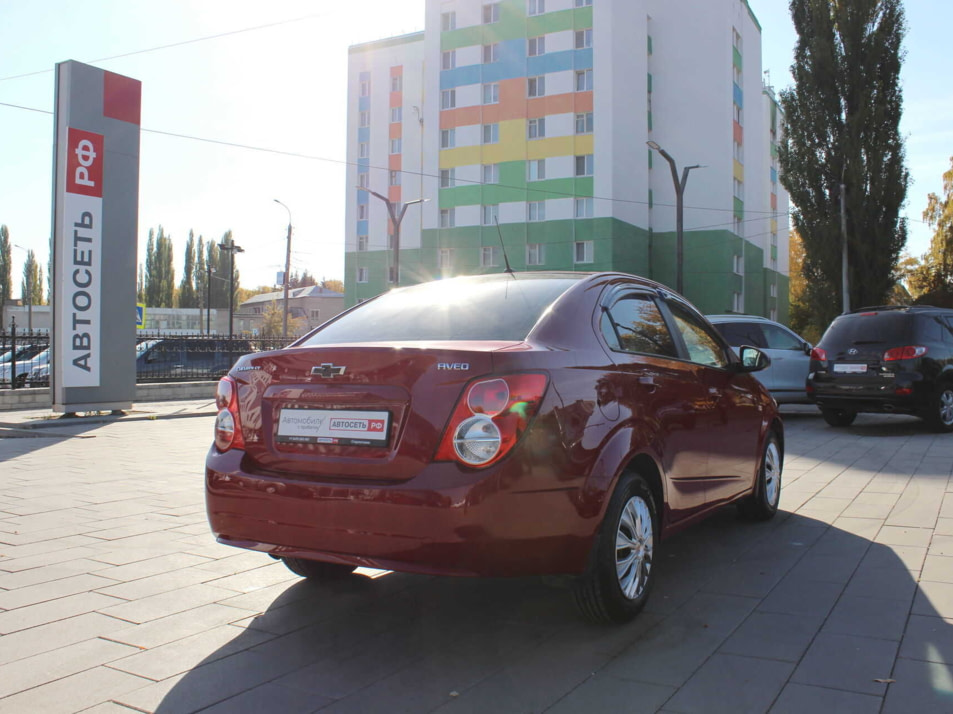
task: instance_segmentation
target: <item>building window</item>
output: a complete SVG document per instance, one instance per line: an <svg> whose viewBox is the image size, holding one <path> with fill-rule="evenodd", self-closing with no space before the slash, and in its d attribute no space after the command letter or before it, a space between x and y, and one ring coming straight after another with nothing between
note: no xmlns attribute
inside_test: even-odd
<svg viewBox="0 0 953 714"><path fill-rule="evenodd" d="M545 96L545 76L539 76L535 77L531 77L527 79L527 91L528 97L540 97Z"/></svg>
<svg viewBox="0 0 953 714"><path fill-rule="evenodd" d="M390 123L400 123L402 120L402 107L392 107L390 113Z"/></svg>
<svg viewBox="0 0 953 714"><path fill-rule="evenodd" d="M370 80L361 80L360 85L359 92L361 97L369 97Z"/></svg>
<svg viewBox="0 0 953 714"><path fill-rule="evenodd" d="M312 321L316 321L320 320L320 310L316 309L311 309L313 310L310 310L311 319Z"/></svg>
<svg viewBox="0 0 953 714"><path fill-rule="evenodd" d="M360 188L367 188L369 183L368 178L369 174L366 172L362 172L358 174L358 183Z"/></svg>
<svg viewBox="0 0 953 714"><path fill-rule="evenodd" d="M487 164L482 166L482 182L485 184L499 184L499 164Z"/></svg>
<svg viewBox="0 0 953 714"><path fill-rule="evenodd" d="M593 70L591 69L576 71L575 74L575 91L589 91L593 89Z"/></svg>
<svg viewBox="0 0 953 714"><path fill-rule="evenodd" d="M391 92L398 92L402 91L402 75L395 75L391 77Z"/></svg>
<svg viewBox="0 0 953 714"><path fill-rule="evenodd" d="M402 142L402 138L392 138L390 141L390 154L397 154L401 153Z"/></svg>
<svg viewBox="0 0 953 714"><path fill-rule="evenodd" d="M732 297L732 312L737 313L744 313L743 301L743 297L741 293L737 292L733 292Z"/></svg>
<svg viewBox="0 0 953 714"><path fill-rule="evenodd" d="M359 128L365 128L369 126L369 111L360 111L359 114Z"/></svg>
<svg viewBox="0 0 953 714"><path fill-rule="evenodd" d="M445 32L455 30L456 28L456 13L451 11L452 12L445 12L441 14L441 30Z"/></svg>
<svg viewBox="0 0 953 714"><path fill-rule="evenodd" d="M592 47L592 28L581 30L577 30L575 33L575 40L574 45L575 49L584 49Z"/></svg>
<svg viewBox="0 0 953 714"><path fill-rule="evenodd" d="M744 186L743 182L736 178L733 178L733 185L734 197L740 200L744 200Z"/></svg>
<svg viewBox="0 0 953 714"><path fill-rule="evenodd" d="M368 152L369 150L367 142L360 142L359 145L358 158L368 158Z"/></svg>
<svg viewBox="0 0 953 714"><path fill-rule="evenodd" d="M538 266L544 264L545 260L545 245L540 243L532 243L526 245L526 264Z"/></svg>
<svg viewBox="0 0 953 714"><path fill-rule="evenodd" d="M546 178L545 163L545 159L540 159L538 160L530 160L527 164L527 180L532 181L542 180Z"/></svg>
<svg viewBox="0 0 953 714"><path fill-rule="evenodd" d="M482 205L482 225L487 226L494 225L498 220L499 207L498 204Z"/></svg>
<svg viewBox="0 0 953 714"><path fill-rule="evenodd" d="M401 182L401 172L393 170L389 172L389 186L400 186Z"/></svg>
<svg viewBox="0 0 953 714"><path fill-rule="evenodd" d="M500 18L500 3L483 4L483 12L482 14L483 24L490 24L499 22Z"/></svg>
<svg viewBox="0 0 953 714"><path fill-rule="evenodd" d="M527 9L527 13L529 16L533 16L545 13L545 0L528 0Z"/></svg>
<svg viewBox="0 0 953 714"><path fill-rule="evenodd" d="M743 126L743 109L736 104L733 104L733 115L734 121L738 123L739 126Z"/></svg>
<svg viewBox="0 0 953 714"><path fill-rule="evenodd" d="M444 149L455 148L455 129L446 129L440 131L440 148Z"/></svg>
<svg viewBox="0 0 953 714"><path fill-rule="evenodd" d="M368 204L358 204L358 220L367 220L369 213L369 208Z"/></svg>
<svg viewBox="0 0 953 714"><path fill-rule="evenodd" d="M455 210L452 208L448 209L441 209L440 214L440 228L451 228L455 226Z"/></svg>
<svg viewBox="0 0 953 714"><path fill-rule="evenodd" d="M575 117L575 134L589 134L593 133L593 112L588 112L584 113L578 113Z"/></svg>
<svg viewBox="0 0 953 714"><path fill-rule="evenodd" d="M574 263L580 264L583 263L592 263L594 259L593 256L593 241L589 240L590 241L574 241Z"/></svg>
<svg viewBox="0 0 953 714"><path fill-rule="evenodd" d="M545 201L532 201L527 203L527 221L534 222L545 221Z"/></svg>
<svg viewBox="0 0 953 714"><path fill-rule="evenodd" d="M456 67L456 50L450 50L442 52L442 57L441 68L444 70L450 70Z"/></svg>
<svg viewBox="0 0 953 714"><path fill-rule="evenodd" d="M576 198L574 202L574 218L591 218L594 214L594 200L591 196L586 198Z"/></svg>
<svg viewBox="0 0 953 714"><path fill-rule="evenodd" d="M358 267L356 279L357 283L368 283L368 267Z"/></svg>
<svg viewBox="0 0 953 714"><path fill-rule="evenodd" d="M769 319L776 322L777 321L778 313L776 308L771 308L770 310Z"/></svg>
<svg viewBox="0 0 953 714"><path fill-rule="evenodd" d="M738 50L741 54L743 47L743 41L742 37L736 28L732 29L733 44L734 48Z"/></svg>
<svg viewBox="0 0 953 714"><path fill-rule="evenodd" d="M437 258L438 268L444 270L450 269L452 265L452 250L447 248L438 249L438 256Z"/></svg>
<svg viewBox="0 0 953 714"><path fill-rule="evenodd" d="M359 234L357 237L357 250L360 252L366 252L368 249L368 236L365 234Z"/></svg>
<svg viewBox="0 0 953 714"><path fill-rule="evenodd" d="M744 274L743 263L743 259L741 255L735 254L732 259L733 272L736 274L742 275Z"/></svg>
<svg viewBox="0 0 953 714"><path fill-rule="evenodd" d="M492 44L483 45L483 63L487 64L499 62L500 56L499 43L494 43Z"/></svg>
<svg viewBox="0 0 953 714"><path fill-rule="evenodd" d="M733 148L734 159L740 163L744 164L744 156L743 145L735 140Z"/></svg>
<svg viewBox="0 0 953 714"><path fill-rule="evenodd" d="M451 188L455 186L455 171L454 167L449 169L442 169L440 172L440 188Z"/></svg>
<svg viewBox="0 0 953 714"><path fill-rule="evenodd" d="M742 77L742 72L741 68L737 66L733 66L733 76L734 82L737 86L741 87L743 82Z"/></svg>
<svg viewBox="0 0 953 714"><path fill-rule="evenodd" d="M744 237L743 228L743 223L740 217L735 216L733 225L735 234L740 237Z"/></svg>
<svg viewBox="0 0 953 714"><path fill-rule="evenodd" d="M495 267L499 265L499 254L500 248L493 246L489 247L482 247L480 250L480 263L481 267Z"/></svg>
<svg viewBox="0 0 953 714"><path fill-rule="evenodd" d="M770 286L770 296L773 298L777 298L777 285L773 282Z"/></svg>
<svg viewBox="0 0 953 714"><path fill-rule="evenodd" d="M441 90L441 109L445 110L455 108L456 104L455 89Z"/></svg>
<svg viewBox="0 0 953 714"><path fill-rule="evenodd" d="M574 0L574 7L578 8L592 6L592 0Z"/></svg>
<svg viewBox="0 0 953 714"><path fill-rule="evenodd" d="M591 153L586 155L579 155L575 156L575 176L592 176L594 172L594 157Z"/></svg>
<svg viewBox="0 0 953 714"><path fill-rule="evenodd" d="M545 117L534 119L529 119L527 123L527 137L530 139L544 138L546 134Z"/></svg>
<svg viewBox="0 0 953 714"><path fill-rule="evenodd" d="M527 53L530 57L542 55L545 53L545 36L538 36L540 37L529 38L527 41L528 46Z"/></svg>
<svg viewBox="0 0 953 714"><path fill-rule="evenodd" d="M484 124L482 127L482 144L495 144L499 142L499 123L493 123L491 124Z"/></svg>
<svg viewBox="0 0 953 714"><path fill-rule="evenodd" d="M483 84L483 104L495 104L499 103L499 83Z"/></svg>

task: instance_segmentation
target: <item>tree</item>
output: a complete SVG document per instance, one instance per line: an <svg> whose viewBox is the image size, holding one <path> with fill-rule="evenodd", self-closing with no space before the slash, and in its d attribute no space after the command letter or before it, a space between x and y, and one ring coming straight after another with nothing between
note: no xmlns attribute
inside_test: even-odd
<svg viewBox="0 0 953 714"><path fill-rule="evenodd" d="M345 291L344 284L341 280L333 279L328 279L322 278L320 285L322 288L343 294Z"/></svg>
<svg viewBox="0 0 953 714"><path fill-rule="evenodd" d="M212 306L218 308L228 308L229 302L229 278L230 259L232 255L236 255L235 263L237 263L237 254L231 254L227 251L222 251L214 241L209 241L207 263L213 266L214 273L212 281ZM240 302L237 298L240 287L240 272L235 264L233 289L236 297L234 303L236 311ZM231 229L224 233L220 242L224 244L234 244Z"/></svg>
<svg viewBox="0 0 953 714"><path fill-rule="evenodd" d="M943 196L932 193L928 194L927 207L923 213L923 219L934 231L928 252L923 255L920 265L911 271L910 282L911 288L919 294L918 299L925 303L946 306L953 303L953 157L950 157L951 168L943 174Z"/></svg>
<svg viewBox="0 0 953 714"><path fill-rule="evenodd" d="M5 224L0 226L0 316L3 316L3 309L6 303L12 299L12 248L10 240L8 227ZM4 330L4 326L0 325L0 331Z"/></svg>
<svg viewBox="0 0 953 714"><path fill-rule="evenodd" d="M150 229L147 244L147 250L144 282L145 300L147 305L151 307L173 307L175 287L173 259L173 246L171 237L166 235L161 224L157 233Z"/></svg>
<svg viewBox="0 0 953 714"><path fill-rule="evenodd" d="M43 271L36 260L35 254L33 250L28 250L26 260L23 267L23 279L21 283L21 295L24 304L36 306L44 304L43 276Z"/></svg>
<svg viewBox="0 0 953 714"><path fill-rule="evenodd" d="M792 69L795 87L781 92L781 105L785 118L779 153L781 180L794 204L793 222L804 243L805 298L812 323L821 329L841 311L841 183L846 187L846 212L850 299L851 306L883 304L895 283L893 270L907 237L906 221L900 215L909 183L899 125L902 109L902 94L899 83L905 22L902 0L790 0L790 10L798 37Z"/></svg>
<svg viewBox="0 0 953 714"><path fill-rule="evenodd" d="M179 291L178 301L179 307L186 308L193 308L198 307L199 303L198 297L195 286L196 278L196 248L194 234L190 229L185 251L183 273Z"/></svg>

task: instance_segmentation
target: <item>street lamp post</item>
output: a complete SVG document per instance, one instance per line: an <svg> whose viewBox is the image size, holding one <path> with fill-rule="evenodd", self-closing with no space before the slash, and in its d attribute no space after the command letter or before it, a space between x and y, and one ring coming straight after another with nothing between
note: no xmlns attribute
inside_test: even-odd
<svg viewBox="0 0 953 714"><path fill-rule="evenodd" d="M393 202L385 196L362 186L357 186L358 190L364 191L374 196L383 201L386 205L390 219L394 226L394 241L393 245L394 255L394 280L395 286L399 287L400 283L400 226L407 209L411 205L422 203L429 199L420 198L409 201L402 204Z"/></svg>
<svg viewBox="0 0 953 714"><path fill-rule="evenodd" d="M210 329L211 292L211 284L212 276L215 272L214 268L209 264L207 264L207 281L206 290L207 294L206 305L206 334L211 334Z"/></svg>
<svg viewBox="0 0 953 714"><path fill-rule="evenodd" d="M683 220L684 213L683 197L690 170L703 167L699 165L684 166L680 180L675 159L663 149L655 141L647 141L647 146L656 151L669 163L676 196L676 290L679 294L683 294Z"/></svg>
<svg viewBox="0 0 953 714"><path fill-rule="evenodd" d="M283 292L284 291L283 299L284 303L283 318L283 328L282 337L287 338L289 311L289 296L291 247L292 229L292 222L290 209L278 199L272 199L287 210L288 214L287 239Z"/></svg>
<svg viewBox="0 0 953 714"><path fill-rule="evenodd" d="M234 292L234 254L244 252L244 249L236 244L232 240L228 243L223 242L218 244L220 250L229 253L229 337L233 336Z"/></svg>

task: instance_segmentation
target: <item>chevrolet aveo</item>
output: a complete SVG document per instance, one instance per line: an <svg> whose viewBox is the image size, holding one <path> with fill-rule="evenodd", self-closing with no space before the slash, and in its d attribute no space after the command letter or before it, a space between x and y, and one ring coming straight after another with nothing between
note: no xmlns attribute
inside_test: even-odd
<svg viewBox="0 0 953 714"><path fill-rule="evenodd" d="M576 603L594 621L625 622L641 610L653 586L660 539L731 502L752 519L770 519L778 507L785 435L775 402L752 374L768 363L755 347L741 347L738 357L694 307L659 284L625 274L541 273L536 272L455 278L393 290L349 310L285 349L243 356L218 385L214 444L206 462L207 511L218 542L268 553L307 579L346 577L359 566L427 574L493 576L572 574Z"/></svg>

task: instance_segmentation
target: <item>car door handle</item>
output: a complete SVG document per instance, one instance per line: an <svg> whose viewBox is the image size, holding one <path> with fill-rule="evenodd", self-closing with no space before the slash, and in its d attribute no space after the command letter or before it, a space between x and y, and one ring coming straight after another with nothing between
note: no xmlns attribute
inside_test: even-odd
<svg viewBox="0 0 953 714"><path fill-rule="evenodd" d="M655 391L659 387L652 376L641 376L638 380L639 385L644 387L647 391L651 393Z"/></svg>

